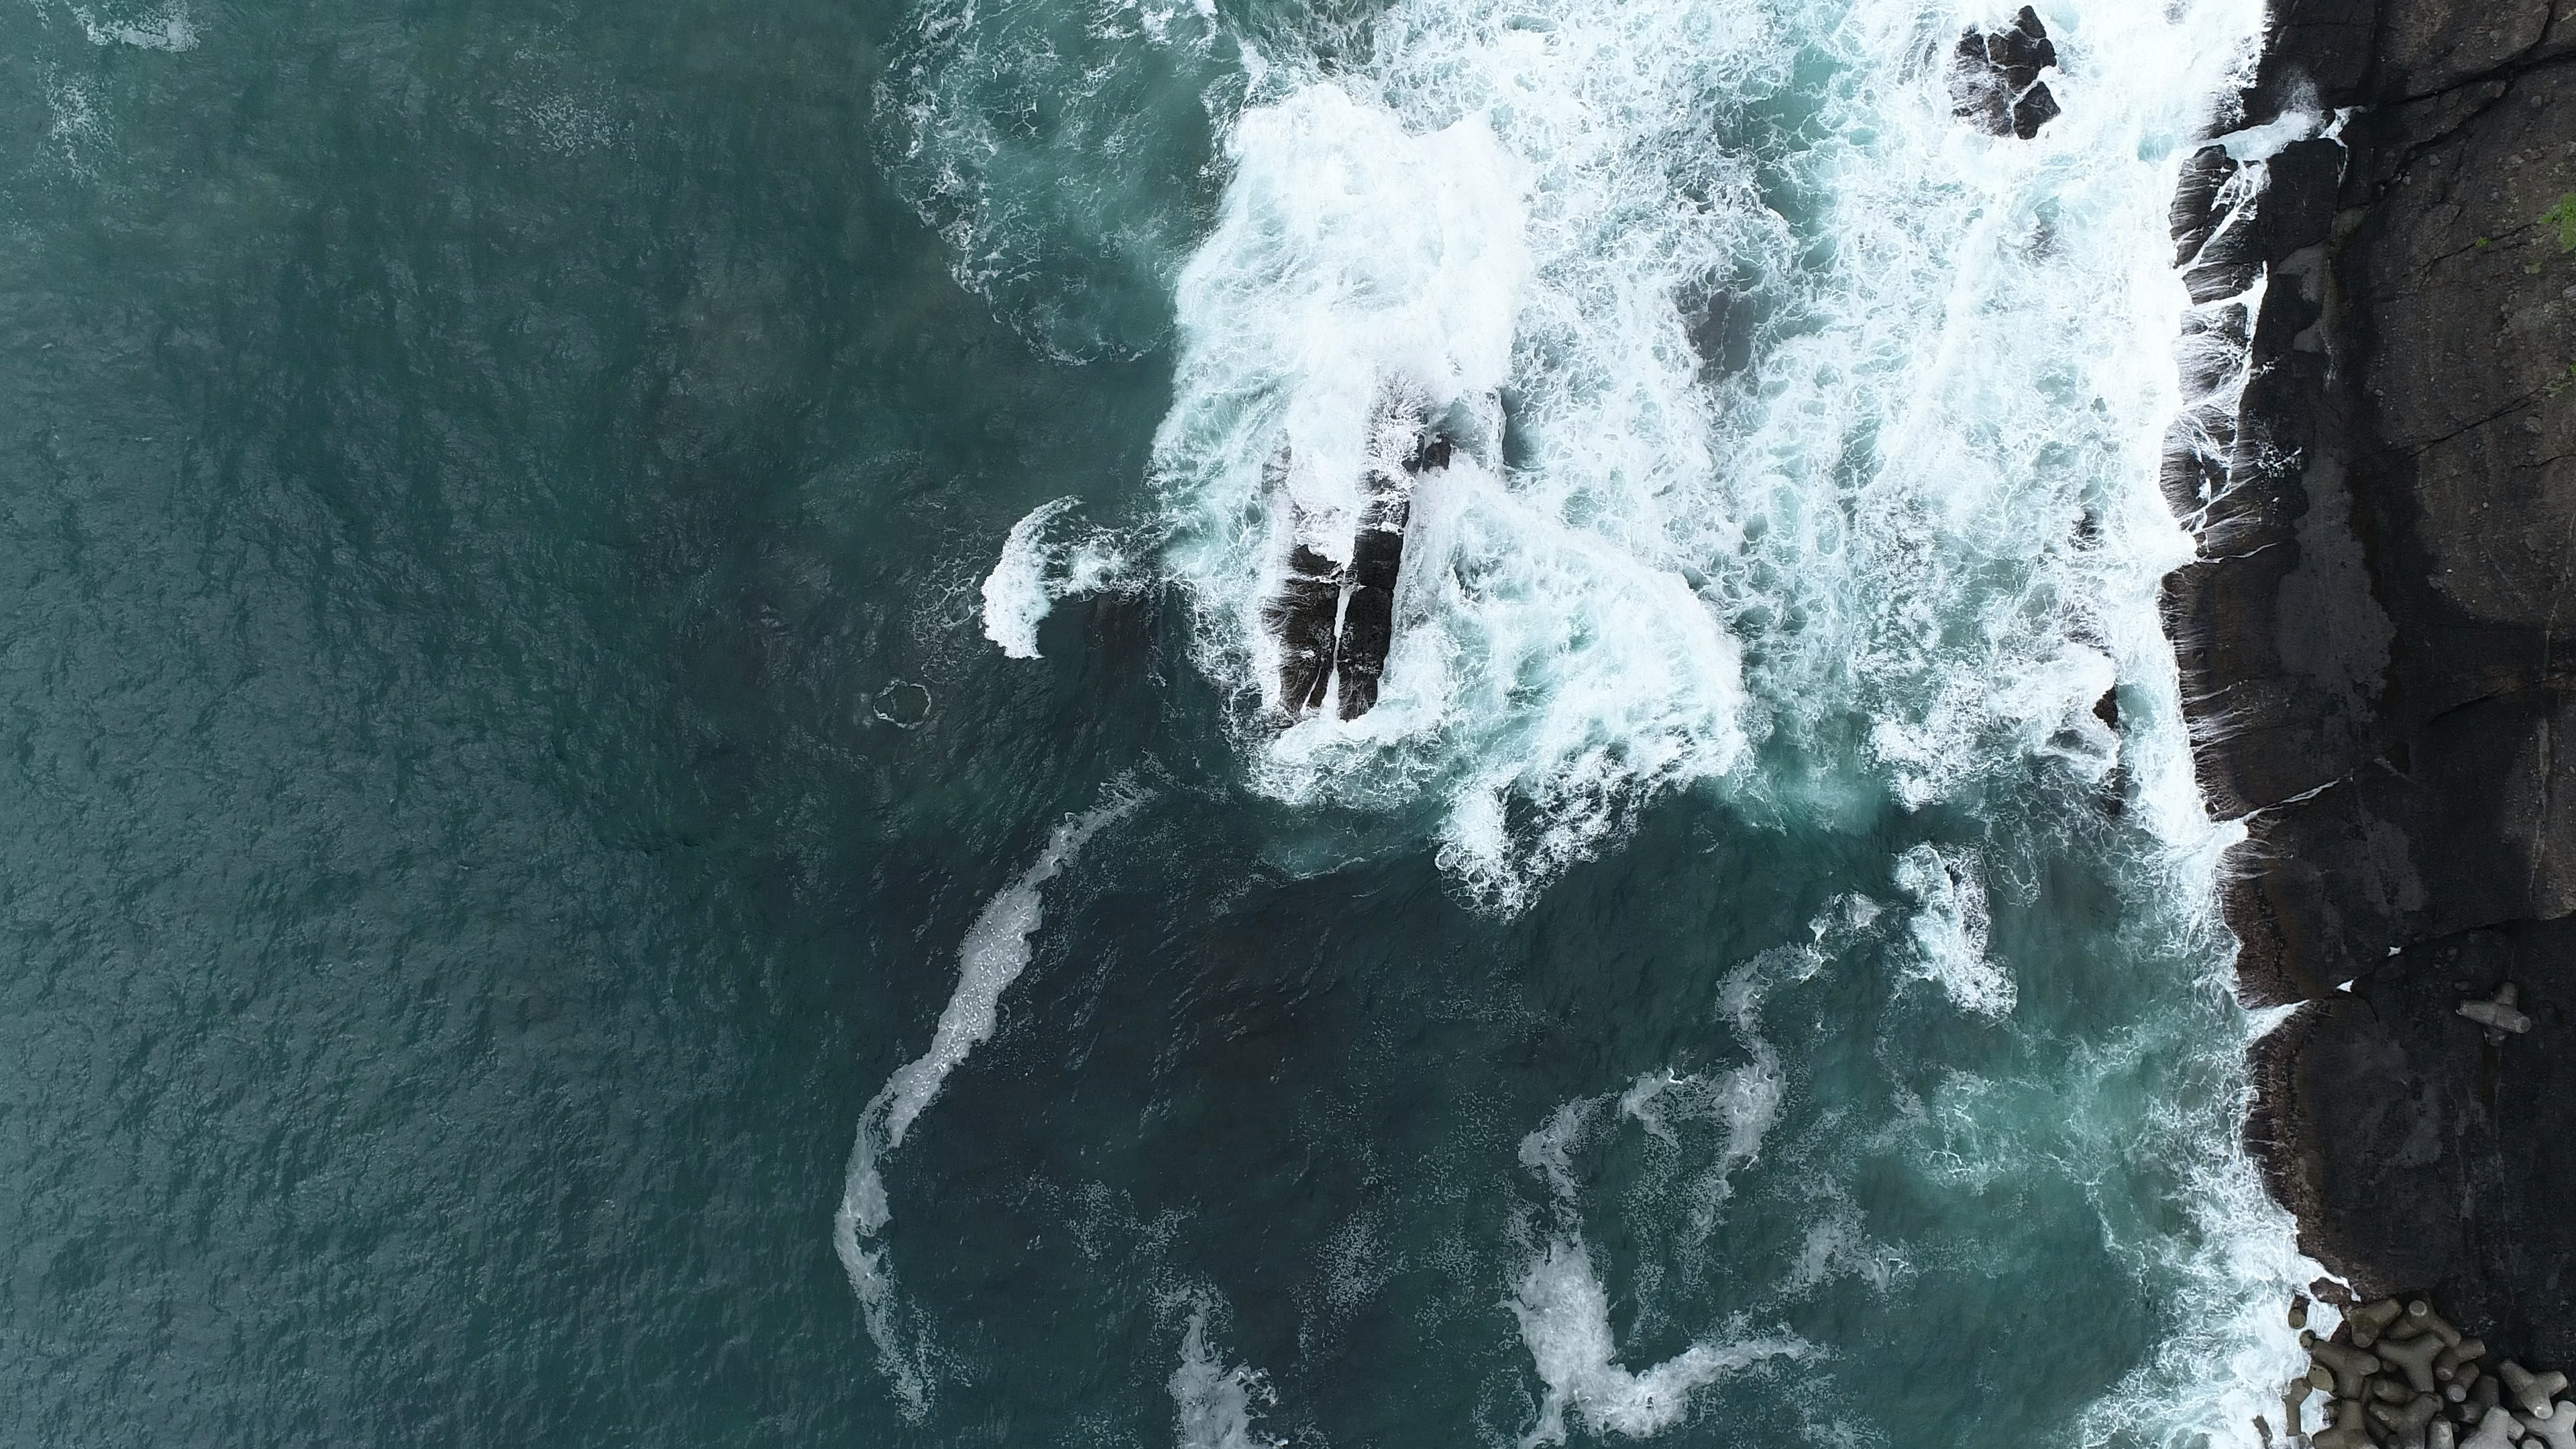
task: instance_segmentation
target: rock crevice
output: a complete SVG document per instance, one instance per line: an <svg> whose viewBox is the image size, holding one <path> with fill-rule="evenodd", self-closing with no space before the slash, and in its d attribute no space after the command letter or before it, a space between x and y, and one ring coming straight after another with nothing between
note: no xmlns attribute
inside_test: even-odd
<svg viewBox="0 0 2576 1449"><path fill-rule="evenodd" d="M2576 255L2550 221L2576 194L2576 7L2524 0L2275 0L2261 67L2219 132L2308 116L2316 134L2242 163L2215 140L2184 165L2172 228L2195 306L2181 349L2189 410L2167 450L2166 491L2203 537L2203 556L2168 579L2165 608L2194 710L2198 772L2214 810L2246 819L2252 837L2226 893L2248 1000L2304 1008L2257 1052L2258 1103L2249 1133L2275 1190L2300 1216L2306 1248L2370 1293L2425 1289L2518 1353L2576 1362L2576 1162L2546 1147L2576 1124L2576 760L2558 741L2576 735L2576 613L2566 599L2576 538ZM2511 981L2531 1027L2492 1042L2458 1009Z"/></svg>

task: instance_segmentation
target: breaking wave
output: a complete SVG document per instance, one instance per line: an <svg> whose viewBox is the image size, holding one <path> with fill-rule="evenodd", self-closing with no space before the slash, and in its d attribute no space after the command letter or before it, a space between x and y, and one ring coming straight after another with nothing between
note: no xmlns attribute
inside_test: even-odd
<svg viewBox="0 0 2576 1449"><path fill-rule="evenodd" d="M1049 534L1059 519L1079 508L1079 500L1068 496L1039 506L1012 526L994 567L981 584L983 633L1010 658L1039 658L1037 631L1057 603L1127 586L1130 564L1120 544L1106 532L1096 530L1081 539L1057 542Z"/></svg>

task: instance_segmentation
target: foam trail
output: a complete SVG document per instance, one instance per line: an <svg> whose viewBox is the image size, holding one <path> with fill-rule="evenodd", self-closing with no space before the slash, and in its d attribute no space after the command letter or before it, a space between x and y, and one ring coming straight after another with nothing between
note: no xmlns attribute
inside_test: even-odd
<svg viewBox="0 0 2576 1449"><path fill-rule="evenodd" d="M80 23L91 45L106 47L120 44L142 49L178 53L194 49L200 39L184 7L167 9L140 19L126 20L110 17L103 20L85 7L72 7L71 14Z"/></svg>
<svg viewBox="0 0 2576 1449"><path fill-rule="evenodd" d="M1550 1241L1519 1282L1511 1306L1546 1392L1537 1423L1521 1442L1524 1447L1565 1442L1569 1413L1599 1433L1641 1438L1662 1433L1682 1421L1696 1391L1770 1359L1806 1357L1812 1347L1791 1337L1767 1337L1724 1343L1702 1341L1641 1372L1620 1366L1609 1322L1607 1294L1593 1270L1587 1249L1575 1238Z"/></svg>
<svg viewBox="0 0 2576 1449"><path fill-rule="evenodd" d="M1758 1043L1755 1062L1713 1079L1665 1071L1643 1074L1624 1091L1566 1102L1519 1146L1520 1163L1547 1184L1559 1226L1525 1267L1510 1305L1546 1394L1522 1448L1565 1441L1570 1415L1599 1433L1641 1438L1661 1433L1683 1420L1697 1391L1771 1359L1805 1357L1814 1350L1802 1340L1783 1335L1700 1341L1646 1370L1631 1370L1619 1363L1607 1297L1583 1239L1573 1156L1585 1146L1595 1114L1611 1102L1661 1143L1678 1147L1671 1121L1693 1119L1719 1122L1727 1131L1717 1160L1698 1180L1710 1223L1696 1226L1703 1237L1727 1191L1726 1175L1752 1161L1779 1115L1787 1091L1775 1053Z"/></svg>
<svg viewBox="0 0 2576 1449"><path fill-rule="evenodd" d="M1032 960L1030 938L1043 921L1042 887L1063 869L1095 834L1141 807L1148 797L1123 777L1105 789L1102 804L1057 826L1035 861L1016 880L988 900L958 948L959 980L924 1053L899 1067L862 1111L833 1224L833 1242L879 1355L879 1362L910 1417L926 1414L930 1381L926 1352L918 1338L907 1344L892 1269L883 1248L870 1246L892 1216L879 1162L901 1143L951 1072L996 1029L1000 998Z"/></svg>
<svg viewBox="0 0 2576 1449"><path fill-rule="evenodd" d="M981 585L983 632L1011 658L1039 658L1037 630L1058 602L1124 586L1129 564L1115 540L1103 532L1068 543L1050 542L1049 531L1058 519L1079 506L1079 499L1067 496L1039 506L1012 525L995 565Z"/></svg>
<svg viewBox="0 0 2576 1449"><path fill-rule="evenodd" d="M1037 629L1054 604L1045 580L1044 528L1056 517L1076 506L1079 501L1067 496L1039 506L1012 525L996 564L981 585L984 633L1011 658L1038 658Z"/></svg>
<svg viewBox="0 0 2576 1449"><path fill-rule="evenodd" d="M1254 1429L1257 1410L1270 1402L1270 1393L1261 1375L1247 1366L1227 1366L1209 1341L1207 1308L1203 1304L1192 1311L1182 1340L1179 1364L1166 1384L1175 1407L1177 1449L1283 1449L1286 1442Z"/></svg>

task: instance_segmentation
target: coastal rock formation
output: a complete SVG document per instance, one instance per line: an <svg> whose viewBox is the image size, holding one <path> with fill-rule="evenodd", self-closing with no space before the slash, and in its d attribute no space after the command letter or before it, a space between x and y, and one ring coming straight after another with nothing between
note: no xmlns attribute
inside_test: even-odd
<svg viewBox="0 0 2576 1449"><path fill-rule="evenodd" d="M2226 904L2248 1000L2306 1005L2259 1050L2253 1141L2311 1252L2370 1293L2423 1285L2498 1343L2541 1360L2576 1362L2576 1160L2557 1148L2576 1119L2576 483L2576 6L2561 0L2275 0L2267 51L2239 115L2184 167L2173 228L2195 309L2180 350L2189 410L2168 448L2167 492L2201 532L2202 558L2169 580L2166 609L2194 709L2200 776L2214 807L2251 827ZM2525 1031L2497 1031L2459 1010L2510 983Z"/></svg>
<svg viewBox="0 0 2576 1449"><path fill-rule="evenodd" d="M1300 513L1281 584L1265 611L1265 621L1279 650L1279 711L1290 723L1331 706L1345 720L1358 718L1374 707L1393 640L1395 595L1414 488L1421 475L1448 467L1455 444L1446 431L1429 421L1421 403L1406 389L1391 386L1383 391L1372 423L1361 510L1344 567L1306 542L1310 522ZM1271 489L1284 506L1295 508L1286 491L1289 458L1283 453L1271 466Z"/></svg>
<svg viewBox="0 0 2576 1449"><path fill-rule="evenodd" d="M1279 651L1279 710L1292 719L1321 707L1330 685L1343 577L1342 568L1306 542L1307 522L1300 513L1292 519L1295 534L1280 584L1264 608L1264 622ZM1287 507L1286 482L1291 458L1284 450L1271 461L1266 480L1267 490Z"/></svg>
<svg viewBox="0 0 2576 1449"><path fill-rule="evenodd" d="M1950 74L1953 113L1991 135L2034 139L2040 128L2062 111L2039 74L2056 63L2055 48L2035 10L2025 5L2012 26L1989 32L1966 30L1955 49Z"/></svg>

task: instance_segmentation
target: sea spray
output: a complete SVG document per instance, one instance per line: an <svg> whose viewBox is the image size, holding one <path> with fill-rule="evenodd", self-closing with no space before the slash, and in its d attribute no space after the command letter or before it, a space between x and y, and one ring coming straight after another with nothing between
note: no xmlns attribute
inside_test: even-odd
<svg viewBox="0 0 2576 1449"><path fill-rule="evenodd" d="M2010 1013L2018 996L2012 978L1988 958L1990 916L1984 887L1976 873L1974 863L1963 851L1944 853L1928 843L1915 845L1896 860L1894 874L1897 886L1914 899L1917 909L1908 925L1918 960L1913 973L1938 985L1959 1009L1989 1018Z"/></svg>
<svg viewBox="0 0 2576 1449"><path fill-rule="evenodd" d="M1764 231L1758 208L1739 193L1726 208L1681 208L1709 224L1661 229L1675 177L1620 128L1677 99L1654 89L1659 58L1618 48L1638 35L1572 7L1557 17L1571 63L1496 9L1430 27L1404 7L1382 20L1375 73L1301 85L1239 118L1228 140L1232 173L1215 231L1182 272L1177 303L1182 346L1174 407L1156 441L1156 473L1177 533L1170 563L1197 603L1202 664L1237 693L1255 783L1285 800L1399 808L1428 795L1442 861L1471 893L1508 909L1615 834L1636 805L1665 788L1726 773L1742 754L1740 666L1734 638L1636 514L1709 466L1708 412L1673 294L1675 277L1709 272L1737 230ZM1264 729L1270 656L1261 614L1295 526L1329 555L1346 551L1370 401L1388 381L1419 388L1474 433L1503 431L1490 399L1507 392L1525 460L1478 448L1419 494L1398 597L1397 639L1376 710L1358 721L1310 720L1273 739ZM1455 66L1410 95L1399 78L1412 46L1442 47ZM1283 457L1292 509L1279 508L1264 480ZM1686 24L1659 38L1674 57L1707 29ZM1677 272L1639 276L1619 263L1649 253Z"/></svg>
<svg viewBox="0 0 2576 1449"><path fill-rule="evenodd" d="M987 901L958 947L959 978L926 1051L898 1068L862 1111L832 1228L833 1242L878 1353L879 1364L911 1418L926 1415L932 1380L926 1333L904 1331L902 1305L885 1248L874 1244L892 1215L880 1164L902 1142L947 1078L996 1029L1000 999L1032 960L1031 937L1043 922L1042 888L1073 860L1094 835L1135 811L1150 797L1123 776L1104 789L1100 805L1057 826L1034 862L1018 878Z"/></svg>
<svg viewBox="0 0 2576 1449"><path fill-rule="evenodd" d="M1079 508L1080 499L1067 497L1038 506L1011 527L995 564L981 584L983 633L1010 658L1038 658L1037 630L1058 603L1127 586L1130 566L1125 548L1106 531L1096 530L1081 538L1059 541L1051 535L1057 521Z"/></svg>

